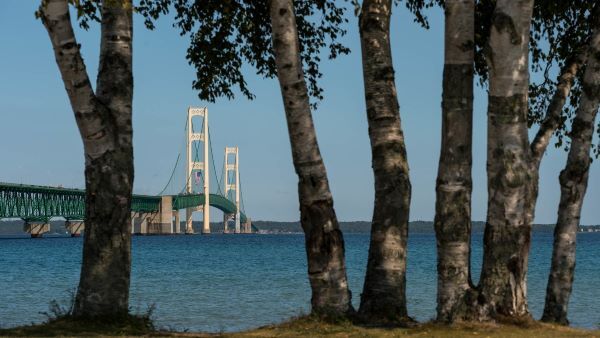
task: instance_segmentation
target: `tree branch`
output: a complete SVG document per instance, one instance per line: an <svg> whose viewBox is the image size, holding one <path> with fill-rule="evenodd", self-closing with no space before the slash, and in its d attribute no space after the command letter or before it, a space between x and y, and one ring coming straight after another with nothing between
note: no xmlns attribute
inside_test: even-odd
<svg viewBox="0 0 600 338"><path fill-rule="evenodd" d="M98 102L90 83L85 64L80 53L80 46L76 40L71 22L67 0L43 0L38 12L51 40L55 56L75 117L83 142L87 161L98 157L114 147L112 142L108 141L109 134L106 124L102 116L108 110Z"/></svg>
<svg viewBox="0 0 600 338"><path fill-rule="evenodd" d="M553 134L559 126L561 122L561 113L564 106L569 95L578 70L585 61L585 55L578 54L566 63L562 69L558 79L558 83L552 99L547 109L545 118L542 122L538 131L531 145L532 159L535 165L539 166L542 158L548 146Z"/></svg>

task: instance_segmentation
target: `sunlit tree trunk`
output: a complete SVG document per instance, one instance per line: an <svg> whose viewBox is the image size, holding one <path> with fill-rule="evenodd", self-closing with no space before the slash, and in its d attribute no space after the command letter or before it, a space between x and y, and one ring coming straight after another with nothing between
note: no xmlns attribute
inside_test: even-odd
<svg viewBox="0 0 600 338"><path fill-rule="evenodd" d="M371 236L367 267L359 314L363 321L372 323L381 322L403 322L408 320L406 301L406 254L411 188L407 158L399 111L390 43L390 23L392 0L365 0L362 5L362 9L359 20L366 105L372 154L372 163L375 185L375 200L371 231Z"/></svg>
<svg viewBox="0 0 600 338"><path fill-rule="evenodd" d="M574 80L581 65L584 61L585 55L575 54L571 59L567 60L560 73L557 79L557 86L546 112L546 114L534 139L531 144L532 160L532 170L539 170L542 158L549 144L553 134L559 126L561 121L563 108L570 94Z"/></svg>
<svg viewBox="0 0 600 338"><path fill-rule="evenodd" d="M488 208L484 239L484 250L482 270L479 287L481 292L477 297L479 317L501 318L505 316L515 318L529 318L526 278L533 217L533 208L532 204L536 197L530 182L537 182L537 170L531 170L531 152L528 138L527 117L528 109L527 100L529 79L528 60L529 33L533 4L533 0L498 0L493 14L488 57L489 72L487 169L488 177Z"/></svg>
<svg viewBox="0 0 600 338"><path fill-rule="evenodd" d="M102 1L102 11L100 60L96 94L92 89L71 24L67 0L43 0L39 13L48 33L55 53L55 57L67 92L84 145L86 190L86 212L82 269L73 312L75 316L89 317L126 315L128 311L131 260L130 253L130 207L133 182L132 113L133 80L132 71L132 10L130 0Z"/></svg>
<svg viewBox="0 0 600 338"><path fill-rule="evenodd" d="M600 104L600 21L596 25L596 30L591 40L587 63L582 83L582 93L570 134L571 142L566 165L560 175L561 195L558 213L558 218L555 230L552 261L547 288L544 312L542 317L542 321L553 322L568 325L567 313L574 277L576 241L576 235L580 220L581 210L588 183L589 169L591 162L590 153L596 117ZM597 14L596 21L600 18Z"/></svg>
<svg viewBox="0 0 600 338"><path fill-rule="evenodd" d="M271 0L270 9L273 37L273 45L278 78L280 84L292 150L294 166L299 179L298 185L300 208L301 224L304 231L308 265L308 273L312 291L311 305L313 313L338 316L344 316L352 311L351 296L347 282L344 252L344 243L334 209L332 196L329 188L326 170L321 156L313 123L307 90L300 56L297 27L292 0Z"/></svg>
<svg viewBox="0 0 600 338"><path fill-rule="evenodd" d="M438 260L437 266L438 272L437 321L450 322L463 318L466 310L465 303L466 292L472 288L470 265L471 222L472 162L473 88L474 38L474 0L447 0L445 4L445 44L442 105L442 136L441 149L436 187L436 213L434 222L436 231Z"/></svg>
<svg viewBox="0 0 600 338"><path fill-rule="evenodd" d="M538 192L540 164L554 132L559 127L563 108L569 96L577 72L586 55L575 54L566 61L558 77L555 91L539 130L529 146L529 154L525 149L527 137L524 129L526 114L522 97L527 98L525 87L528 81L521 81L529 74L525 72L527 54L517 55L507 51L511 44L518 45L520 41L522 48L526 48L523 38L527 24L526 16L531 4L522 1L511 4L522 9L510 10L497 10L493 26L496 39L490 46L489 65L501 71L502 77L493 79L494 69L490 72L490 87L495 86L505 93L504 98L492 97L494 93L490 92L490 105L488 113L488 221L484 238L484 262L479 286L475 293L468 294L470 319L484 319L508 317L530 319L527 304L526 277L531 234L531 225L534 218ZM504 47L498 38L500 29L504 29ZM516 16L520 13L522 25L515 25ZM513 60L512 66L504 67L506 60ZM508 58L497 60L498 56L503 54ZM507 8L506 3L500 4L501 8ZM501 108L508 103L509 108ZM513 77L510 67L514 69Z"/></svg>

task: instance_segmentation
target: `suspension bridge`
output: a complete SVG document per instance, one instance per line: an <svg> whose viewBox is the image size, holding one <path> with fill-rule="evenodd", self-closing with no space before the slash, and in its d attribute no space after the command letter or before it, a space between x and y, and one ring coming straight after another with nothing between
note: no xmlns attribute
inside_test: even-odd
<svg viewBox="0 0 600 338"><path fill-rule="evenodd" d="M212 147L208 121L208 109L189 107L184 135L174 167L164 188L156 195L133 195L131 205L131 231L135 234L194 234L193 219L194 212L203 212L201 234L211 234L210 210L211 206L223 212L223 233L250 233L257 230L245 213L239 167L239 147L225 147L223 164L220 177L217 173ZM5 183L0 183L0 219L20 219L24 221L23 230L30 233L32 237L39 237L50 231L50 220L64 219L66 229L74 236L79 235L85 228L85 190L45 186ZM181 214L184 218L182 230Z"/></svg>

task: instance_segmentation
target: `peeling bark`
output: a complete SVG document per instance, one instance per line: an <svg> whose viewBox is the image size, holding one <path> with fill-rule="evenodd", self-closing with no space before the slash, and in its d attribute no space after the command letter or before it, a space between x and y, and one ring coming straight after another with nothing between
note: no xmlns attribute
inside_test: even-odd
<svg viewBox="0 0 600 338"><path fill-rule="evenodd" d="M533 202L536 198L536 190L530 182L537 182L537 170L531 170L531 154L527 131L527 100L529 76L528 65L528 52L529 34L533 5L533 0L498 0L493 16L489 46L488 64L490 72L488 108L488 145L487 162L488 184L488 210L484 238L484 248L483 263L474 317L481 320L490 318L497 319L504 317L529 319L530 315L528 310L526 277L531 235L531 226L533 219Z"/></svg>
<svg viewBox="0 0 600 338"><path fill-rule="evenodd" d="M558 84L551 101L548 107L543 121L531 145L532 158L533 162L533 170L538 170L543 156L549 144L553 134L559 126L563 108L569 96L575 77L585 58L583 55L576 55L575 57L567 61L558 78Z"/></svg>
<svg viewBox="0 0 600 338"><path fill-rule="evenodd" d="M445 4L445 42L442 114L442 136L441 149L436 187L436 213L434 223L436 232L438 261L437 265L438 275L437 320L443 322L453 322L464 318L467 310L465 297L472 288L470 264L471 229L472 155L473 101L474 24L474 0L447 0Z"/></svg>
<svg viewBox="0 0 600 338"><path fill-rule="evenodd" d="M409 321L406 304L406 251L411 190L408 164L395 84L390 43L390 19L392 2L388 0L364 0L359 20L366 105L372 154L372 164L375 180L375 200L371 231L371 236L367 268L359 312L360 319L369 323L394 322L401 323Z"/></svg>
<svg viewBox="0 0 600 338"><path fill-rule="evenodd" d="M560 175L561 197L559 206L557 223L555 228L552 261L547 288L545 304L542 320L548 322L553 322L565 325L569 323L567 316L568 304L573 285L575 264L576 238L577 229L579 225L582 206L588 183L589 169L591 162L590 153L597 112L600 107L600 22L596 22L594 35L591 40L588 59L582 83L582 93L570 135L571 143L566 165ZM596 15L597 19L600 15Z"/></svg>
<svg viewBox="0 0 600 338"><path fill-rule="evenodd" d="M353 312L346 274L344 251L344 241L333 206L333 200L328 183L326 170L320 153L311 113L308 94L300 58L298 36L293 4L291 0L271 0L270 13L272 25L273 43L277 72L283 99L295 170L299 179L298 185L301 221L301 225L304 231L308 265L308 274L312 292L311 304L313 313L322 315L343 316Z"/></svg>
<svg viewBox="0 0 600 338"><path fill-rule="evenodd" d="M67 0L43 0L40 9L41 18L52 42L56 60L71 104L84 146L86 189L86 228L84 234L83 259L79 285L72 315L84 317L122 316L128 314L128 306L131 258L130 253L130 207L133 182L133 156L131 123L133 84L131 51L132 29L132 15L130 0L102 2L102 29L100 63L96 94L92 89L71 24Z"/></svg>

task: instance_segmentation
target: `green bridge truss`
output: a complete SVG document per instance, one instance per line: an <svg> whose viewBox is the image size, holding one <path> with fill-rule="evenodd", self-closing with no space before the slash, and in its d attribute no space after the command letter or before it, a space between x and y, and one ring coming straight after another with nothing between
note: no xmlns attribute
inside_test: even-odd
<svg viewBox="0 0 600 338"><path fill-rule="evenodd" d="M192 194L188 195L173 195L173 210L178 210L193 207L200 206L204 204L205 198L205 194ZM234 214L236 211L236 207L234 203L226 198L220 195L216 194L210 194L209 202L210 206L214 207L226 213L230 214ZM247 219L246 215L242 212L240 212L240 219L241 223L245 223Z"/></svg>
<svg viewBox="0 0 600 338"><path fill-rule="evenodd" d="M46 221L53 217L62 217L66 219L74 219L81 220L85 218L85 190L42 186L0 183L0 218L20 218L27 221ZM133 195L132 200L131 211L143 213L152 212L158 212L161 200L161 196ZM188 195L173 195L173 210L196 207L204 204L205 195L201 194L192 194ZM226 213L236 213L236 208L235 204L223 196L216 194L210 194L210 205ZM240 220L243 224L247 220L245 213L240 213Z"/></svg>

